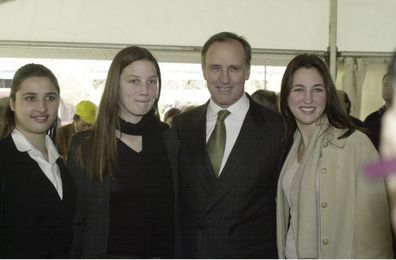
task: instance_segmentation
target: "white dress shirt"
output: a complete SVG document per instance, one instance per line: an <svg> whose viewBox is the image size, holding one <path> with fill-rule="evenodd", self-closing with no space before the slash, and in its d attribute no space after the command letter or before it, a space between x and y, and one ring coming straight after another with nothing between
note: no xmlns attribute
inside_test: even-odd
<svg viewBox="0 0 396 260"><path fill-rule="evenodd" d="M247 97L245 93L238 101L226 109L231 113L224 119L226 130L226 141L225 148L219 174L220 175L227 161L233 147L239 134L241 128L244 121L250 105L249 99ZM214 102L211 98L207 108L206 121L206 142L207 142L215 126L217 118L217 112L225 109L214 103Z"/></svg>
<svg viewBox="0 0 396 260"><path fill-rule="evenodd" d="M60 157L50 137L46 135L45 143L48 153L48 162L44 157L40 151L33 146L21 132L16 129L14 129L11 135L14 142L18 151L23 152L27 152L31 158L37 162L40 168L46 176L54 186L60 198L63 199L63 195L62 182L60 174L60 170L56 162L56 160Z"/></svg>

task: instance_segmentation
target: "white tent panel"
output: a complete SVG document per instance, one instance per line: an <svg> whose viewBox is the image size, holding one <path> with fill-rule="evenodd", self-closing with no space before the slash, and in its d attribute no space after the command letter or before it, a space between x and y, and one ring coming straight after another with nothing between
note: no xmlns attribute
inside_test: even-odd
<svg viewBox="0 0 396 260"><path fill-rule="evenodd" d="M376 52L391 52L395 50L396 46L396 21L395 17L396 5L396 1L392 0L338 0L338 30L337 43L339 51L353 51Z"/></svg>
<svg viewBox="0 0 396 260"><path fill-rule="evenodd" d="M131 44L154 45L191 46L201 46L209 36L220 31L232 31L245 36L256 49L291 49L326 50L328 43L328 1L308 0L301 1L289 0L198 0L72 0L15 0L0 4L0 40L19 41L69 42L107 44Z"/></svg>

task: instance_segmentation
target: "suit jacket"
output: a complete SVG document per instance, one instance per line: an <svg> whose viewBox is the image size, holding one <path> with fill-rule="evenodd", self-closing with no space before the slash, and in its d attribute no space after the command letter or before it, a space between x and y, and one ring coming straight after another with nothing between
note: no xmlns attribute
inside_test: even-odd
<svg viewBox="0 0 396 260"><path fill-rule="evenodd" d="M364 121L363 122L363 126L368 129L368 136L378 151L379 151L380 139L381 128L381 124L382 118L387 108L384 106L377 111L375 111L368 115Z"/></svg>
<svg viewBox="0 0 396 260"><path fill-rule="evenodd" d="M74 218L73 228L74 234L71 250L71 258L106 258L107 254L107 247L109 222L110 178L108 177L104 178L103 182L93 182L89 178L85 168L80 166L76 158L77 154L81 152L84 157L82 163L86 165L89 149L89 145L90 131L86 131L76 134L72 139L69 149L69 154L70 158L67 162L67 166L76 184L77 192L76 214Z"/></svg>
<svg viewBox="0 0 396 260"><path fill-rule="evenodd" d="M75 134L74 122L70 124L66 125L59 128L56 135L56 139L55 144L60 155L64 157L65 158L67 157L68 149L72 135Z"/></svg>
<svg viewBox="0 0 396 260"><path fill-rule="evenodd" d="M1 222L2 226L1 232L1 256L4 258L67 258L72 239L72 223L75 205L75 187L73 181L61 159L58 159L57 163L60 169L63 189L63 200L61 200L55 188L42 171L37 163L29 156L27 152L19 152L16 147L10 135L0 142L0 167L1 175L0 197L1 199L0 208L3 218Z"/></svg>
<svg viewBox="0 0 396 260"><path fill-rule="evenodd" d="M237 139L219 178L216 178L212 169L206 146L206 112L208 103L192 110L181 114L173 120L173 127L178 139L178 154L177 158L178 170L178 184L182 249L182 257L187 258L277 258L276 239L275 198L277 181L282 161L284 131L280 115L256 103L249 96L250 106Z"/></svg>

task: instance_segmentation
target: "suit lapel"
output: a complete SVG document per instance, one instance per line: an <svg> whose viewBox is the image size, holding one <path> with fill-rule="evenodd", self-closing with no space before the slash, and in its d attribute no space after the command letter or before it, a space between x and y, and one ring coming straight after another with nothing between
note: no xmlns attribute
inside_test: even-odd
<svg viewBox="0 0 396 260"><path fill-rule="evenodd" d="M56 189L49 179L45 175L36 161L31 158L27 152L19 152L11 138L9 144L13 155L11 157L11 161L18 160L12 163L19 168L21 168L17 170L21 172L26 172L26 182L24 183L28 184L31 189L39 191L39 194L44 194L45 198L49 198L53 201L59 201L60 198Z"/></svg>
<svg viewBox="0 0 396 260"><path fill-rule="evenodd" d="M27 152L20 152L16 150L16 153L19 153L18 157L15 158L19 158L20 162L18 166L21 172L26 172L26 182L31 188L40 192L39 194L45 194L45 198L51 198L51 200L56 200L54 199L61 200L54 186L51 182L42 171L37 162L30 157Z"/></svg>
<svg viewBox="0 0 396 260"><path fill-rule="evenodd" d="M216 187L210 191L212 191L208 204L203 212L202 217L224 196L235 183L234 179L244 172L244 166L249 158L249 153L255 150L255 146L260 144L259 140L263 140L265 138L263 129L265 122L259 107L250 101L250 107L243 123L239 134L226 163L218 179L215 179L206 150L206 157L208 161L210 169L210 173L214 180Z"/></svg>

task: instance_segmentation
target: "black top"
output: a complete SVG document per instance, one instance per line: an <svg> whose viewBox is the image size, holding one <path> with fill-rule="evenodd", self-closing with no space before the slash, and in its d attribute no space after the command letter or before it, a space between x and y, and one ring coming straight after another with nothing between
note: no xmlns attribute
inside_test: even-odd
<svg viewBox="0 0 396 260"><path fill-rule="evenodd" d="M145 240L144 244L151 247L144 252L150 252L152 256L159 256L163 258L174 258L174 214L175 210L173 176L170 167L163 134L167 127L165 123L151 119L147 124L142 126L141 134L133 134L143 136L143 148L139 165L135 165L136 161L130 156L131 150L122 143L118 143L117 154L117 159L123 172L131 175L134 182L137 173L141 173L138 169L144 167L144 177L151 182L141 188L150 200L146 203L151 207L145 207L145 215L149 216L150 220L144 219L146 228L149 224L145 221L150 221L150 229L144 229L149 235L150 240ZM116 172L111 174L105 171L102 181L94 181L90 178L86 167L90 153L90 143L92 136L92 131L77 132L70 141L67 164L77 185L77 209L73 224L74 232L71 254L72 258L113 258L109 253L108 247L110 214L114 217L118 214L126 214L127 208L117 212L110 210L110 204L114 205L110 203L112 182L115 178L124 185L124 181L119 179L122 173ZM120 241L114 239L111 251L114 257L136 257L133 252L125 252L125 255L118 255L121 251L116 251L114 245L120 245ZM131 204L132 210L136 210L136 200ZM119 158L127 158L123 163ZM129 189L126 185L123 189ZM139 123L144 121L145 116Z"/></svg>
<svg viewBox="0 0 396 260"><path fill-rule="evenodd" d="M154 172L147 170L144 150L138 153L123 143L119 139L117 142L118 147L119 171L116 178L111 181L110 200L110 212L109 227L108 250L109 257L113 256L118 257L122 256L132 258L165 257L167 253L163 251L172 247L163 245L171 241L169 234L169 208L172 208L168 199L170 195L166 186L163 185L163 179L160 172Z"/></svg>
<svg viewBox="0 0 396 260"><path fill-rule="evenodd" d="M384 106L379 109L379 110L372 113L367 116L363 123L364 127L368 129L368 136L376 148L378 151L379 149L380 141L381 125L381 121L385 111L386 111L386 107Z"/></svg>

